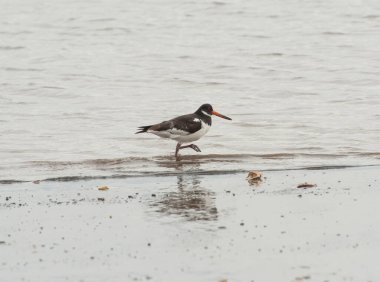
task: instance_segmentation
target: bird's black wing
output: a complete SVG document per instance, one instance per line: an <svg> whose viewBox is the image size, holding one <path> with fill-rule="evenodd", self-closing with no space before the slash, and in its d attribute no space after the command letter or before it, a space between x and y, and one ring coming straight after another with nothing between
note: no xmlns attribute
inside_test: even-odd
<svg viewBox="0 0 380 282"><path fill-rule="evenodd" d="M170 121L173 122L173 126L172 130L175 130L179 132L182 132L187 133L182 135L186 135L194 133L201 129L202 125L201 121L197 116L193 114L188 114L190 115L186 115L178 117Z"/></svg>
<svg viewBox="0 0 380 282"><path fill-rule="evenodd" d="M157 131L166 131L171 129L172 127L173 129L173 122L171 121L165 121L158 124L146 126L140 126L137 131L136 134L141 133L147 132L148 130Z"/></svg>
<svg viewBox="0 0 380 282"><path fill-rule="evenodd" d="M137 133L141 133L146 132L149 130L158 132L161 131L167 131L172 134L179 135L188 135L193 133L201 129L202 125L200 119L193 114L186 115L180 116L168 121L164 121L158 124L147 126L143 126L139 127Z"/></svg>

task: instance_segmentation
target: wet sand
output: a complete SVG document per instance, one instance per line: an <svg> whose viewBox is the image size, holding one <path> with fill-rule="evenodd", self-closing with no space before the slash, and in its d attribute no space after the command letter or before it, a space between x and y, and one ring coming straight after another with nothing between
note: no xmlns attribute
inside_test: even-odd
<svg viewBox="0 0 380 282"><path fill-rule="evenodd" d="M154 177L139 177L70 182L19 183L10 185L1 185L0 206L0 281L335 281L380 281L377 258L380 251L380 228L379 197L380 167L361 168L313 170L264 171L265 180L258 185L249 185L245 178L246 174L216 175L180 174L176 176ZM317 187L306 189L296 188L302 182L316 183ZM100 191L96 188L105 185L111 188L107 191Z"/></svg>

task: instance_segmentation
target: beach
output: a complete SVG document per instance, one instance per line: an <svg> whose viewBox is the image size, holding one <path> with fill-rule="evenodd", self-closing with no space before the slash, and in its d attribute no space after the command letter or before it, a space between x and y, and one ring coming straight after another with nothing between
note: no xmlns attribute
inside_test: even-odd
<svg viewBox="0 0 380 282"><path fill-rule="evenodd" d="M102 0L13 0L0 3L0 282L30 281L35 282L79 281L88 282L148 281L167 282L296 282L305 281L328 282L380 282L380 273L377 259L380 249L379 177L380 173L380 68L379 37L380 1L367 0L299 1L220 0L210 1L144 0L140 1ZM206 135L194 143L199 150L183 149L177 162L174 158L176 142L146 133L135 134L138 130L183 115L189 117L167 129L170 134L197 134L212 126ZM192 116L202 104L212 104L212 120L203 115ZM262 181L247 181L247 174L253 170L262 173ZM190 124L203 116L202 127L197 130ZM219 119L214 112L222 113L233 120Z"/></svg>
<svg viewBox="0 0 380 282"><path fill-rule="evenodd" d="M0 252L0 281L286 281L378 281L380 277L376 258L380 250L380 216L378 204L380 167L376 166L365 167L328 169L311 169L263 171L262 182L249 184L245 173L217 174L180 173L170 176L135 177L73 181L48 181L7 184L1 185L0 208ZM304 182L318 185L310 188L296 188ZM108 190L97 190L106 185Z"/></svg>

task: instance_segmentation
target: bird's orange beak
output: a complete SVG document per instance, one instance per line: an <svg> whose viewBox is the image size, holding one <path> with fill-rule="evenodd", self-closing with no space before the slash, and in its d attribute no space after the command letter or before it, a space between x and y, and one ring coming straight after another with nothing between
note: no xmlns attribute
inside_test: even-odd
<svg viewBox="0 0 380 282"><path fill-rule="evenodd" d="M215 111L212 111L212 115L216 115L217 116L228 120L232 120L232 119L219 113Z"/></svg>

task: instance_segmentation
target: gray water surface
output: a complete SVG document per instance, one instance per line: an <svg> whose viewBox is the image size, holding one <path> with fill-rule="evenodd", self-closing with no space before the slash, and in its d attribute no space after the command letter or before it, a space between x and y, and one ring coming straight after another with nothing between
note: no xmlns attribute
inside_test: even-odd
<svg viewBox="0 0 380 282"><path fill-rule="evenodd" d="M280 169L315 166L380 164L380 83L380 1L294 1L173 1L84 1L0 0L0 180L30 180L69 176L93 177L119 175L152 174L193 171L238 171L252 169ZM178 165L172 157L175 143L147 135L133 135L137 126L150 124L195 111L202 103L211 103L216 110L233 118L232 122L214 118L211 132L197 143L203 152L183 151L184 161Z"/></svg>

